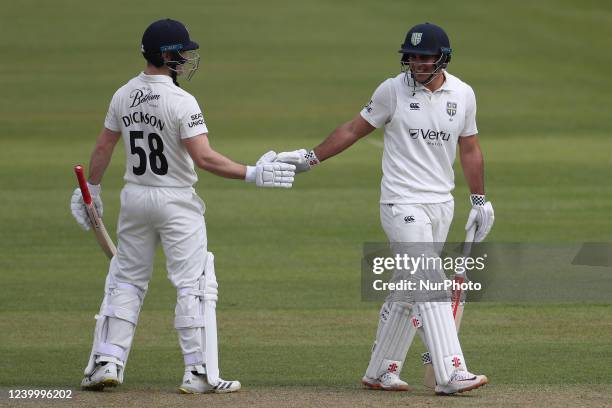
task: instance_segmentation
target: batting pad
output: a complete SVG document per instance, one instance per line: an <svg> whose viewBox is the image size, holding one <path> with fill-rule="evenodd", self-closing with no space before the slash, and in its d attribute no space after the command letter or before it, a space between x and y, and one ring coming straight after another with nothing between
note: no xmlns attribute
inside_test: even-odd
<svg viewBox="0 0 612 408"><path fill-rule="evenodd" d="M400 302L386 302L381 309L381 316L376 340L373 347L370 362L366 371L366 376L370 378L378 378L386 371L392 372L399 375L408 351L417 329L411 323L411 307L408 303Z"/></svg>
<svg viewBox="0 0 612 408"><path fill-rule="evenodd" d="M466 366L457 334L451 306L451 302L427 302L423 303L418 303L416 307L420 315L423 332L423 339L429 351L433 365L437 384L442 385L448 384L452 375L455 370L468 370Z"/></svg>
<svg viewBox="0 0 612 408"><path fill-rule="evenodd" d="M208 383L213 386L217 385L219 381L218 354L216 312L216 305L218 294L216 277L214 267L214 255L209 251L206 256L204 273L198 280L196 288L187 287L179 288L177 292L177 304L175 312L175 328L177 329L186 367L201 374L206 374Z"/></svg>
<svg viewBox="0 0 612 408"><path fill-rule="evenodd" d="M88 364L84 371L85 375L91 375L95 369L96 363L107 361L117 364L119 380L122 382L140 311L146 292L129 283L115 282L111 273L108 273L105 284L105 293L99 313L95 316L96 320L93 345Z"/></svg>

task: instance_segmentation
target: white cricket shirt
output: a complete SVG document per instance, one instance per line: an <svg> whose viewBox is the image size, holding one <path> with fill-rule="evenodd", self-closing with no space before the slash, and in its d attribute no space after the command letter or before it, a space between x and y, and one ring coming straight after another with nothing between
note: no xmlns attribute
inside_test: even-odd
<svg viewBox="0 0 612 408"><path fill-rule="evenodd" d="M122 133L126 152L126 169L124 178L126 182L150 186L169 187L189 187L198 181L193 162L181 140L208 132L201 109L193 96L181 88L174 85L170 76L162 75L148 75L141 73L118 90L113 97L104 124L107 129Z"/></svg>
<svg viewBox="0 0 612 408"><path fill-rule="evenodd" d="M388 79L377 88L370 101L361 112L361 116L373 126L377 128L384 126L384 148L382 164L383 174L381 185L381 203L405 204L446 202L452 199L451 192L454 188L454 178L453 163L455 159L458 138L477 134L475 94L470 86L448 72L444 72L446 80L441 88L432 93L420 84L415 88L407 82L404 73Z"/></svg>

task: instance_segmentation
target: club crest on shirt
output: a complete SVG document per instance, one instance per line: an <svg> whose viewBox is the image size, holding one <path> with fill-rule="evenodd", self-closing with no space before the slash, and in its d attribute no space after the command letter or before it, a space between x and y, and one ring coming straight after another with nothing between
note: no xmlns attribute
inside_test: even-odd
<svg viewBox="0 0 612 408"><path fill-rule="evenodd" d="M448 101L447 103L446 110L447 114L451 117L455 116L457 111L457 103Z"/></svg>

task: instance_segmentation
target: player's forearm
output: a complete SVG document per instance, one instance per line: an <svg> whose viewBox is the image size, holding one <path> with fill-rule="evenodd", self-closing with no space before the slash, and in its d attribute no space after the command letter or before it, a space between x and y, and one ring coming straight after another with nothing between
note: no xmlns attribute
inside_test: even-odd
<svg viewBox="0 0 612 408"><path fill-rule="evenodd" d="M93 151L91 155L89 167L89 175L88 180L90 184L97 185L101 183L104 174L111 160L112 155L114 146L108 146L97 144Z"/></svg>
<svg viewBox="0 0 612 408"><path fill-rule="evenodd" d="M321 144L314 148L314 151L319 161L323 161L340 153L345 150L357 141L361 137L354 131L352 122L347 122L334 130Z"/></svg>
<svg viewBox="0 0 612 408"><path fill-rule="evenodd" d="M197 164L201 168L214 174L225 178L236 179L244 179L246 175L246 166L235 162L219 153L211 149L205 156L201 157Z"/></svg>
<svg viewBox="0 0 612 408"><path fill-rule="evenodd" d="M90 159L89 174L88 180L90 184L97 185L101 183L105 171L109 164L110 163L114 148L121 136L121 132L115 132L105 128L103 128L98 138Z"/></svg>
<svg viewBox="0 0 612 408"><path fill-rule="evenodd" d="M476 147L471 149L461 151L461 161L463 172L469 187L471 193L485 195L484 184L484 162L482 153L479 147Z"/></svg>

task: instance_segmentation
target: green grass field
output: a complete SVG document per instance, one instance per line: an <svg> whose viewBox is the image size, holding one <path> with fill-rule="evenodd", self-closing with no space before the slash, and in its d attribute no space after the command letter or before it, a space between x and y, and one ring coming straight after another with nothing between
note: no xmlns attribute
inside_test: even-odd
<svg viewBox="0 0 612 408"><path fill-rule="evenodd" d="M497 214L491 242L551 242L612 241L612 152L609 81L612 10L606 1L470 2L336 1L190 1L175 5L159 1L21 1L4 4L0 20L3 34L2 91L0 117L0 388L76 388L86 363L108 263L92 236L81 231L70 215L69 198L75 186L72 165L87 161L113 92L143 68L139 48L142 31L153 20L167 16L184 21L201 47L202 67L191 82L182 85L197 97L205 113L213 147L239 161L253 163L264 151L313 147L337 125L357 114L378 84L399 71L398 47L410 25L429 20L447 28L455 52L449 70L474 86L478 100L478 123L486 164L487 191ZM196 190L206 202L209 249L215 253L220 290L219 315L222 375L242 381L243 395L213 400L231 405L249 404L288 405L321 406L361 398L352 405L376 405L382 401L429 406L511 406L612 405L612 306L607 306L468 304L460 336L471 370L487 373L492 383L486 390L451 399L432 398L421 388L420 341L411 350L402 376L417 388L414 394L388 395L360 391L358 383L366 367L377 322L379 303L360 301L360 261L363 242L385 240L378 217L381 148L382 134L378 131L343 154L298 179L291 191L267 191L202 173ZM160 249L127 371L125 384L113 393L84 397L82 404L110 405L108 398L137 396L128 402L139 406L144 390L170 395L182 376L182 360L173 328L175 292L166 277ZM120 145L102 184L106 224L114 233L122 181L124 151ZM460 240L468 209L465 183L457 167L456 216L449 239ZM185 404L174 396L167 406ZM3 390L0 405L8 402Z"/></svg>

